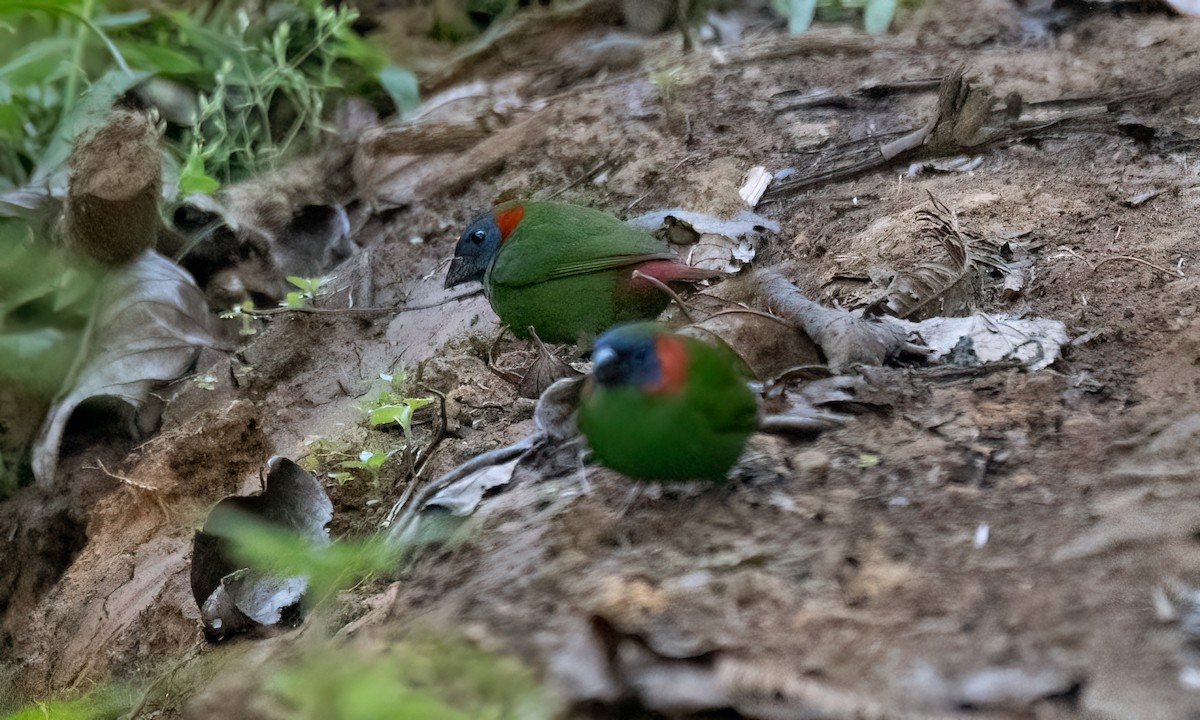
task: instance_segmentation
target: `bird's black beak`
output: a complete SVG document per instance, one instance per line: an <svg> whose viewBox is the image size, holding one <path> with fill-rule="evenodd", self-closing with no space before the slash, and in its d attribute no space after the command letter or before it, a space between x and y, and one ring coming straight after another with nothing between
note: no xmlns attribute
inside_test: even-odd
<svg viewBox="0 0 1200 720"><path fill-rule="evenodd" d="M455 256L452 260L447 273L444 285L444 289L449 289L458 285L474 280L482 280L483 274L475 266L476 263L470 258L461 256Z"/></svg>
<svg viewBox="0 0 1200 720"><path fill-rule="evenodd" d="M620 355L610 347L601 347L592 354L592 374L598 382L604 385L612 384L619 379Z"/></svg>

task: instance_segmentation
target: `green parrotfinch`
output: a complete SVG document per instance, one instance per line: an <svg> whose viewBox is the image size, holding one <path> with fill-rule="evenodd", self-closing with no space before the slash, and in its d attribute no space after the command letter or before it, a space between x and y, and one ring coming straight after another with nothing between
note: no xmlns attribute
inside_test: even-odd
<svg viewBox="0 0 1200 720"><path fill-rule="evenodd" d="M518 337L527 338L529 326L546 342L567 343L594 336L617 323L656 318L666 307L670 296L637 273L665 283L713 278L720 273L690 267L671 253L666 242L646 231L630 227L616 217L594 209L559 202L519 201L501 205L473 221L461 235L445 281L446 289L472 280L480 280L493 309Z"/></svg>
<svg viewBox="0 0 1200 720"><path fill-rule="evenodd" d="M705 480L718 481L725 478L757 424L757 402L742 373L740 361L725 347L716 347L693 338L672 333L656 323L634 323L615 327L598 337L592 356L593 370L582 391L577 421L596 459L605 466L636 479L660 481Z"/></svg>

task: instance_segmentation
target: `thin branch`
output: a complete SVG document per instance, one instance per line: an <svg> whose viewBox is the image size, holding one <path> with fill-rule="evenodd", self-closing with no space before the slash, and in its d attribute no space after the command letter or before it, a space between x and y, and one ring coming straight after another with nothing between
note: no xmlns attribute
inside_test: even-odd
<svg viewBox="0 0 1200 720"><path fill-rule="evenodd" d="M1135 262L1175 277L1184 277L1183 273L1177 270L1172 270L1156 264L1134 256L1119 255L1106 258L1095 264L1092 268L1093 272L1097 271L1100 267L1110 262L1121 260Z"/></svg>
<svg viewBox="0 0 1200 720"><path fill-rule="evenodd" d="M436 302L420 305L407 305L393 308L381 307L355 308L321 308L311 307L289 308L283 307L264 310L243 310L242 312L253 317L259 317L290 313L325 314L355 314L378 313L401 313L432 309L456 301L470 298L483 292L482 287L472 291L452 296Z"/></svg>
<svg viewBox="0 0 1200 720"><path fill-rule="evenodd" d="M671 289L668 285L657 278L645 274L638 270L634 270L631 275L634 278L639 278L644 280L665 293L676 303L684 317L689 324L694 324L695 321L683 301L674 290Z"/></svg>

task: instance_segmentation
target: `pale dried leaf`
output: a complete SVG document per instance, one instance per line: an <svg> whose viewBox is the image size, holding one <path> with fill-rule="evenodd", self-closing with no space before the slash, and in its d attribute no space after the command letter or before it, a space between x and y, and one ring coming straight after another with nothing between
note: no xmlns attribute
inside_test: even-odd
<svg viewBox="0 0 1200 720"><path fill-rule="evenodd" d="M975 364L1013 360L1018 361L1030 370L1041 370L1059 359L1061 347L1069 341L1065 326L1061 321L1043 318L1014 318L1004 314L979 314L965 318L932 318L916 324L915 331L933 351L932 359L937 360L953 353L961 353L968 347Z"/></svg>
<svg viewBox="0 0 1200 720"><path fill-rule="evenodd" d="M148 250L127 266L110 269L100 296L88 347L80 349L88 357L69 390L49 411L33 449L33 470L40 484L53 482L63 432L71 415L80 404L93 398L110 397L132 408L138 429L147 433L150 422L140 415L154 389L183 375L193 364L201 346L211 345L210 317L204 297L186 272L157 253Z"/></svg>
<svg viewBox="0 0 1200 720"><path fill-rule="evenodd" d="M1196 17L1200 17L1200 0L1166 0L1166 2L1172 9L1181 14Z"/></svg>
<svg viewBox="0 0 1200 720"><path fill-rule="evenodd" d="M778 223L744 209L731 219L725 220L702 213L673 208L647 212L627 221L632 226L653 231L672 240L681 227L691 231L697 238L689 249L685 261L695 267L729 273L734 273L753 260L764 234L779 231Z"/></svg>
<svg viewBox="0 0 1200 720"><path fill-rule="evenodd" d="M473 513L487 492L494 488L509 484L517 465L524 456L518 456L508 461L500 464L488 466L461 479L449 486L425 502L426 507L433 506L445 508L453 515L460 517L468 516Z"/></svg>

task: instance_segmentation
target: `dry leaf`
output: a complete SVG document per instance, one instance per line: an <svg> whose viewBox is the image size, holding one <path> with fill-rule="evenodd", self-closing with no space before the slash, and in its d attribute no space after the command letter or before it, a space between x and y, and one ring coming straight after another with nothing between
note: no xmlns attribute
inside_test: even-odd
<svg viewBox="0 0 1200 720"><path fill-rule="evenodd" d="M72 413L81 403L96 398L113 398L132 410L129 424L134 434L148 434L159 420L148 405L153 389L182 376L193 364L201 346L211 345L210 318L204 297L186 272L157 253L149 250L127 266L110 269L101 292L88 340L80 351L86 359L67 393L51 407L34 446L32 464L38 483L49 484L54 479L63 432Z"/></svg>
<svg viewBox="0 0 1200 720"><path fill-rule="evenodd" d="M946 257L940 260L923 263L908 271L896 274L888 288L886 308L888 313L900 318L913 319L921 315L956 315L971 309L984 271L991 269L1007 272L1007 265L1000 253L1000 244L963 228L959 225L957 215L930 194L933 210L918 210L917 217L922 224L921 238L938 244L946 250ZM935 304L938 312L931 312Z"/></svg>
<svg viewBox="0 0 1200 720"><path fill-rule="evenodd" d="M780 231L778 223L751 212L743 210L730 220L723 220L710 215L674 208L648 212L627 221L631 226L651 230L663 236L678 234L678 227L681 223L699 236L684 257L687 263L695 267L727 273L734 273L753 260L763 235Z"/></svg>
<svg viewBox="0 0 1200 720"><path fill-rule="evenodd" d="M269 471L261 494L252 496L230 496L217 503L209 514L203 529L195 533L190 574L193 596L200 607L206 637L210 640L218 640L253 627L278 623L286 610L300 602L308 585L305 577L278 577L260 571L237 567L228 555L224 528L239 516L248 516L320 543L328 542L327 525L333 517L333 507L320 483L310 474L286 458L273 458L268 464Z"/></svg>
<svg viewBox="0 0 1200 720"><path fill-rule="evenodd" d="M952 354L959 356L957 364L973 365L1010 360L1018 361L1031 371L1043 369L1057 360L1063 347L1069 340L1065 326L1061 321L1042 318L1017 319L1004 314L979 314L965 318L932 318L916 324L915 331L933 352L931 359L938 360ZM971 359L963 363L964 356Z"/></svg>

